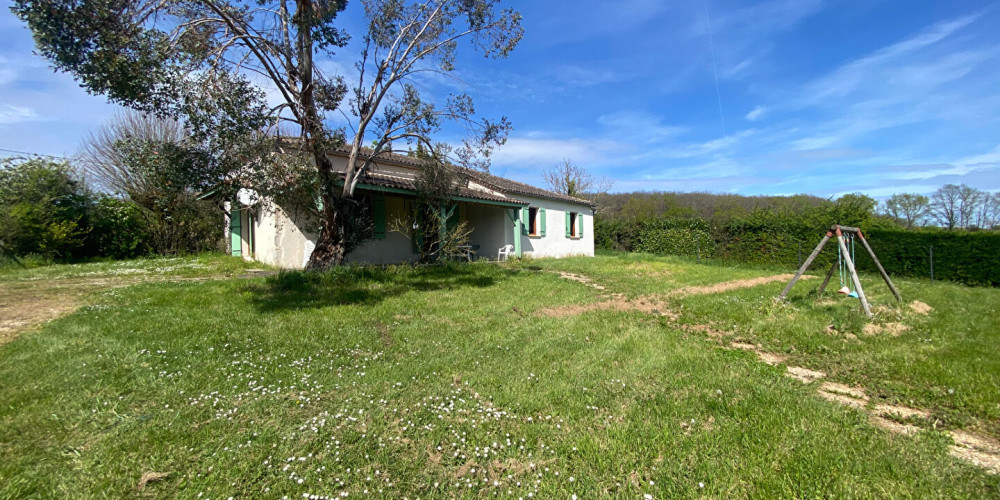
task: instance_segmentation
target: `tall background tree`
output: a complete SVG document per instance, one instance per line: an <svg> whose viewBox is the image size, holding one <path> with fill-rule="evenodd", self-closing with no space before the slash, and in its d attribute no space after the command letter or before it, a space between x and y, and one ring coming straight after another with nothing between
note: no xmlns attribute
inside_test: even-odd
<svg viewBox="0 0 1000 500"><path fill-rule="evenodd" d="M192 141L180 121L134 111L124 111L117 114L110 122L88 137L78 157L78 162L90 183L96 188L127 199L141 216L151 252L163 255L198 252L218 248L221 236L218 223L221 213L216 204L199 198L203 189L214 184L227 173L227 168L199 142Z"/></svg>
<svg viewBox="0 0 1000 500"><path fill-rule="evenodd" d="M886 214L890 216L906 228L909 229L922 223L924 219L928 214L930 209L930 201L928 197L923 195L911 193L901 193L893 195L885 201L885 208Z"/></svg>
<svg viewBox="0 0 1000 500"><path fill-rule="evenodd" d="M613 181L606 178L596 178L585 169L575 164L568 158L564 158L562 162L552 166L542 172L543 179L550 190L571 196L578 197L588 194L607 193L613 185Z"/></svg>
<svg viewBox="0 0 1000 500"><path fill-rule="evenodd" d="M59 70L73 74L85 89L131 108L182 118L192 140L201 142L227 174L216 176L217 189L233 192L240 187L254 187L268 197L262 177L290 169L274 168L273 137L284 123L300 139L285 154L302 154L314 168L308 172L298 170L303 184L317 185L322 202L320 236L307 267L317 269L340 264L348 250L355 206L354 193L361 174L373 164L373 158L392 151L393 141L421 142L432 152L437 150L428 136L440 129L442 120L458 120L475 134L458 151L457 158L471 165L476 155L488 159L490 147L503 142L509 123L476 120L469 96L453 96L442 107L422 97L411 80L421 72L453 72L458 41L464 38L489 57L505 57L521 39L520 14L499 8L499 0L428 0L420 3L397 0L368 0L363 3L368 20L355 88L349 90L341 75L325 75L317 61L346 45L349 36L334 23L347 4L342 0L14 0L11 10L31 28L39 52ZM326 115L338 109L349 91L354 122L346 173L336 170L327 152L344 143L344 132L328 126ZM362 146L373 142L376 147L363 159ZM265 90L277 97L268 102Z"/></svg>

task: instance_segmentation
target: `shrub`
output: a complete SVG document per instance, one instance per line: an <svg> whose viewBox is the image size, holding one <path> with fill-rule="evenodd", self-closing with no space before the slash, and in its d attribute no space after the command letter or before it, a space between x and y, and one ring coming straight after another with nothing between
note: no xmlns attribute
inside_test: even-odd
<svg viewBox="0 0 1000 500"><path fill-rule="evenodd" d="M35 254L48 258L72 258L81 251L87 231L87 219L91 198L84 185L75 178L67 163L40 159L25 159L7 158L0 163L0 240L4 252L17 256Z"/></svg>
<svg viewBox="0 0 1000 500"><path fill-rule="evenodd" d="M95 255L112 257L118 259L132 258L149 255L151 251L149 226L139 207L132 202L108 196L104 196L98 199L93 211L92 226L88 240L88 247Z"/></svg>
<svg viewBox="0 0 1000 500"><path fill-rule="evenodd" d="M707 222L699 219L687 219L662 218L645 221L639 234L638 252L679 255L697 255L709 256L715 253L715 242Z"/></svg>

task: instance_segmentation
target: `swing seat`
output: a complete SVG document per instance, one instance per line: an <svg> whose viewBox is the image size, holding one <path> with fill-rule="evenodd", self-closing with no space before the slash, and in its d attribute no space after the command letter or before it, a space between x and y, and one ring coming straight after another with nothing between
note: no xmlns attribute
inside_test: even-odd
<svg viewBox="0 0 1000 500"><path fill-rule="evenodd" d="M855 292L853 292L846 286L844 286L837 291L838 294L849 295Z"/></svg>
<svg viewBox="0 0 1000 500"><path fill-rule="evenodd" d="M857 292L856 291L852 291L846 296L854 298L858 298L859 296Z"/></svg>

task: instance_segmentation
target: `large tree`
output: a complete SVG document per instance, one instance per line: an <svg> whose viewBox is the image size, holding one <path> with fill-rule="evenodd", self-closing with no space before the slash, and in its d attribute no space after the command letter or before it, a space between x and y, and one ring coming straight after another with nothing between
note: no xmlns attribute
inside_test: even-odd
<svg viewBox="0 0 1000 500"><path fill-rule="evenodd" d="M918 224L924 219L929 212L930 208L930 201L928 197L923 195L910 193L901 193L893 195L885 201L885 205L886 213L892 217L899 223L909 229Z"/></svg>
<svg viewBox="0 0 1000 500"><path fill-rule="evenodd" d="M613 184L612 180L605 178L595 178L585 169L575 164L569 158L564 158L562 162L554 165L542 172L543 178L550 190L571 196L580 197L586 193L595 194L608 192Z"/></svg>
<svg viewBox="0 0 1000 500"><path fill-rule="evenodd" d="M319 63L347 44L348 35L334 23L344 9L347 0L15 0L11 10L30 26L40 53L59 70L73 74L85 89L128 107L182 117L191 136L205 143L231 173L219 178L233 190L250 179L257 190L269 184L260 177L280 168L272 168L274 155L267 154L268 138L283 126L300 137L291 150L301 153L314 168L303 183L315 183L322 201L320 237L308 266L315 269L338 265L347 253L354 220L354 193L362 173L381 155L393 152L393 142L421 142L430 152L438 151L429 136L439 130L444 119L465 123L473 138L458 149L457 159L470 164L476 154L488 159L490 147L503 142L509 124L476 120L469 96L453 96L442 106L422 97L412 82L421 72L453 72L458 40L467 39L488 57L505 57L521 39L520 14L499 8L499 0L363 0L368 23L355 86L349 89L341 75L325 75ZM346 95L352 95L349 105L353 118L347 172L337 170L327 153L345 142L345 133L328 125L327 115L339 109ZM362 147L374 143L374 150L364 156ZM446 161L445 155L432 155L438 161Z"/></svg>

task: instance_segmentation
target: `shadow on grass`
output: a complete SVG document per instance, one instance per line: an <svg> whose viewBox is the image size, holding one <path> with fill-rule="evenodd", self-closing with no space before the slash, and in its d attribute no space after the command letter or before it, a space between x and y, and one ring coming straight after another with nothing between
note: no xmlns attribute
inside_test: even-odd
<svg viewBox="0 0 1000 500"><path fill-rule="evenodd" d="M298 271L281 273L262 282L248 283L242 290L250 294L250 302L261 312L271 312L325 307L335 305L374 305L386 299L412 291L428 292L466 288L487 288L495 285L500 277L515 275L518 271L496 266L450 263L438 265L418 267L404 266L374 267L345 267L322 273Z"/></svg>

